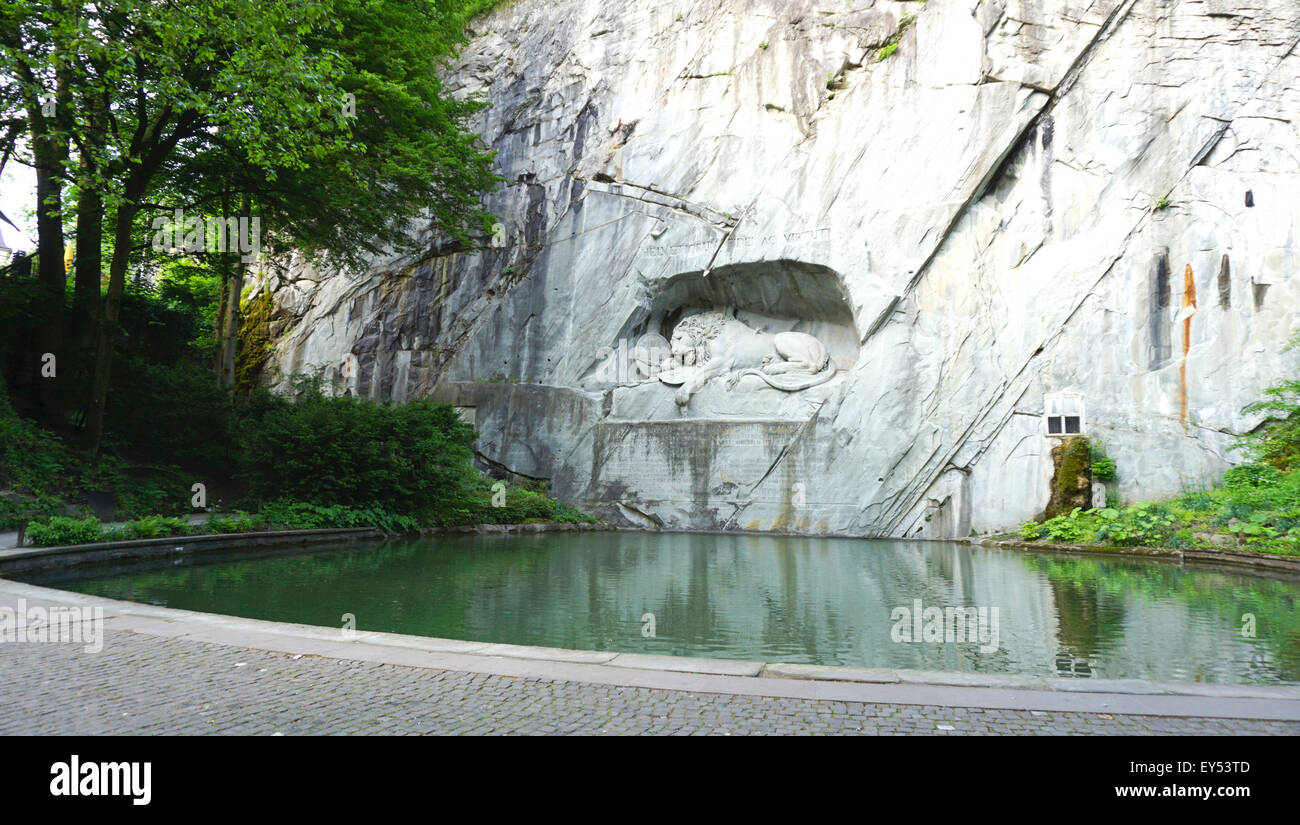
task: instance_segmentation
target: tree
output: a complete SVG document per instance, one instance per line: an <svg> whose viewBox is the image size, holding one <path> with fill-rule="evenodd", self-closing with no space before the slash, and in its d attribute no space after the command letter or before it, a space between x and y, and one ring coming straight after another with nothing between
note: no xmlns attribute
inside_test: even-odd
<svg viewBox="0 0 1300 825"><path fill-rule="evenodd" d="M436 72L462 38L466 15L491 4L440 0L210 0L193 6L155 0L110 0L93 4L70 0L18 0L3 10L0 64L22 101L41 193L41 283L48 285L44 314L56 330L63 304L61 260L63 237L62 196L69 181L75 182L78 237L74 319L93 325L94 355L86 417L86 444L98 453L127 270L150 256L150 216L177 208L262 221L267 251L295 249L353 266L382 250L414 247L412 221L425 219L451 243L464 243L488 228L492 219L479 206L484 192L499 179L490 172L491 158L465 126L480 103L446 96ZM223 273L226 307L217 328L225 351L217 363L228 379L246 261L216 251L212 263ZM101 306L97 305L99 236L107 234L108 287ZM46 116L38 105L50 83L57 89L57 116Z"/></svg>

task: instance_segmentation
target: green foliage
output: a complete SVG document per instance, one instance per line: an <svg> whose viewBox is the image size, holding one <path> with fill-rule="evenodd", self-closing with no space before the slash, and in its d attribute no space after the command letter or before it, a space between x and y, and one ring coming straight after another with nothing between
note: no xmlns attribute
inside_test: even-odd
<svg viewBox="0 0 1300 825"><path fill-rule="evenodd" d="M492 507L489 501L479 507L476 522L501 524L551 522L570 523L594 523L597 519L547 496L544 490L537 491L519 487L507 487L504 507Z"/></svg>
<svg viewBox="0 0 1300 825"><path fill-rule="evenodd" d="M898 29L888 38L877 52L876 57L877 62L882 61L890 56L897 51L900 42L903 36L915 19L915 15L905 13L901 16Z"/></svg>
<svg viewBox="0 0 1300 825"><path fill-rule="evenodd" d="M34 518L61 514L65 510L60 495L81 480L85 469L75 451L68 448L60 438L18 414L10 404L4 381L0 376L0 492L0 529L13 529Z"/></svg>
<svg viewBox="0 0 1300 825"><path fill-rule="evenodd" d="M219 514L211 516L205 526L206 531L215 534L225 534L254 531L264 529L268 523L264 515L250 515L242 511L237 511L231 514Z"/></svg>
<svg viewBox="0 0 1300 825"><path fill-rule="evenodd" d="M1029 540L1049 540L1049 542L1063 542L1071 544L1077 544L1091 541L1096 532L1095 518L1088 514L1084 514L1081 508L1075 507L1070 513L1054 517L1042 522L1028 521L1021 525L1021 538Z"/></svg>
<svg viewBox="0 0 1300 825"><path fill-rule="evenodd" d="M1118 546L1158 546L1184 548L1227 546L1285 555L1300 555L1300 471L1284 473L1267 464L1245 464L1227 471L1223 484L1210 490L1192 491L1168 502L1144 502L1128 507L1075 512L1040 523L1026 522L1019 531L1025 540L1096 543Z"/></svg>
<svg viewBox="0 0 1300 825"><path fill-rule="evenodd" d="M1225 472L1223 482L1225 486L1233 489L1246 488L1276 488L1284 475L1276 467L1265 464L1248 463L1236 466Z"/></svg>
<svg viewBox="0 0 1300 825"><path fill-rule="evenodd" d="M1090 464L1091 474L1094 481L1109 482L1116 480L1117 476L1117 468L1113 459L1108 456L1103 443L1097 439L1088 439L1090 451Z"/></svg>
<svg viewBox="0 0 1300 825"><path fill-rule="evenodd" d="M1176 520L1168 508L1152 502L1144 502L1119 511L1109 510L1116 514L1112 517L1102 517L1102 521L1094 535L1096 540L1119 546L1160 546L1172 533Z"/></svg>
<svg viewBox="0 0 1300 825"><path fill-rule="evenodd" d="M71 545L95 542L103 540L103 529L98 520L92 517L81 519L60 516L56 516L42 521L35 521L28 524L26 530L26 544L45 547Z"/></svg>
<svg viewBox="0 0 1300 825"><path fill-rule="evenodd" d="M352 507L341 505L322 506L305 502L283 500L270 503L264 507L260 515L263 522L268 526L289 529L316 529L366 527L375 527L390 532L412 532L420 528L421 522L412 516L395 513L379 505Z"/></svg>
<svg viewBox="0 0 1300 825"><path fill-rule="evenodd" d="M394 512L440 523L455 523L479 476L470 463L474 431L448 406L421 400L399 405L385 404L363 398L326 396L318 385L302 384L300 396L294 400L263 393L240 425L237 446L239 472L253 501L293 500L323 505L367 506L380 504Z"/></svg>
<svg viewBox="0 0 1300 825"><path fill-rule="evenodd" d="M60 481L76 461L59 438L19 415L10 404L4 380L0 376L0 488L11 488L22 493L41 494L56 490Z"/></svg>
<svg viewBox="0 0 1300 825"><path fill-rule="evenodd" d="M169 366L137 354L118 360L117 378L110 390L106 424L106 445L157 461L224 469L227 464L233 414L230 393L217 385L209 369L188 359Z"/></svg>
<svg viewBox="0 0 1300 825"><path fill-rule="evenodd" d="M1108 507L1088 510L1076 507L1068 514L1059 515L1041 523L1027 522L1020 528L1021 538L1075 544L1102 543L1119 546L1160 546L1172 535L1177 520L1169 508L1163 505L1146 502L1122 509Z"/></svg>
<svg viewBox="0 0 1300 825"><path fill-rule="evenodd" d="M1167 209L1169 205L1168 198L1162 197L1155 203L1155 211L1161 211Z"/></svg>
<svg viewBox="0 0 1300 825"><path fill-rule="evenodd" d="M130 521L120 526L105 529L102 540L109 541L135 540L188 535L196 532L188 522L183 519L158 515L153 515Z"/></svg>
<svg viewBox="0 0 1300 825"><path fill-rule="evenodd" d="M163 262L159 272L156 293L157 299L176 310L184 312L192 319L194 334L187 343L194 355L206 361L213 355L216 320L221 288L221 274L211 266L196 264L185 258L172 258Z"/></svg>

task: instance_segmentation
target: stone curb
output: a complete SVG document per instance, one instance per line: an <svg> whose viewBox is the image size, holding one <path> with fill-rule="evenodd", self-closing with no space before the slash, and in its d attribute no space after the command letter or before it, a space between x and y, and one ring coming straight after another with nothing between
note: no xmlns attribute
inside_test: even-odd
<svg viewBox="0 0 1300 825"><path fill-rule="evenodd" d="M235 548L282 546L384 538L386 533L375 528L335 528L327 529L270 531L179 536L63 546L32 548L19 548L0 551L0 572L8 574L58 567L98 564L173 555L198 555Z"/></svg>
<svg viewBox="0 0 1300 825"><path fill-rule="evenodd" d="M25 547L0 549L0 571L11 573L52 566L52 563L34 564L34 560L59 557L59 565L86 564L149 558L162 555L193 554L252 546L282 546L298 544L387 538L389 534L378 528L358 527L190 535L47 547ZM407 535L435 536L464 534L507 535L526 533L606 531L628 529L604 524L534 523L530 524L484 524L445 528L425 528Z"/></svg>

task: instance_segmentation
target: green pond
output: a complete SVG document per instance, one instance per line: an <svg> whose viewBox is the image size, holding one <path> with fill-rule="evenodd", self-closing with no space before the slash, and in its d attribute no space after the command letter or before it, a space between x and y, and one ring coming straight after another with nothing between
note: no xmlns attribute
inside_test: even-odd
<svg viewBox="0 0 1300 825"><path fill-rule="evenodd" d="M28 582L154 605L340 628L351 613L357 630L564 648L819 664L973 672L1233 683L1300 683L1300 581L1139 559L1025 553L947 543L741 535L593 532L413 539L340 545L290 555L261 552L26 576Z"/></svg>

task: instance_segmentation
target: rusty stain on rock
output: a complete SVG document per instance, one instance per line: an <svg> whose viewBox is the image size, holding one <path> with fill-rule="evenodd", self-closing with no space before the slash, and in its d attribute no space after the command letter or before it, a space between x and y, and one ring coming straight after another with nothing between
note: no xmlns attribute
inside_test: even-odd
<svg viewBox="0 0 1300 825"><path fill-rule="evenodd" d="M1196 289L1193 271L1189 263L1185 268L1184 279L1184 287L1181 316L1183 320L1183 334L1182 357L1180 368L1180 418L1185 428L1187 421L1187 384L1186 369L1191 340L1191 320L1197 309L1196 298Z"/></svg>

